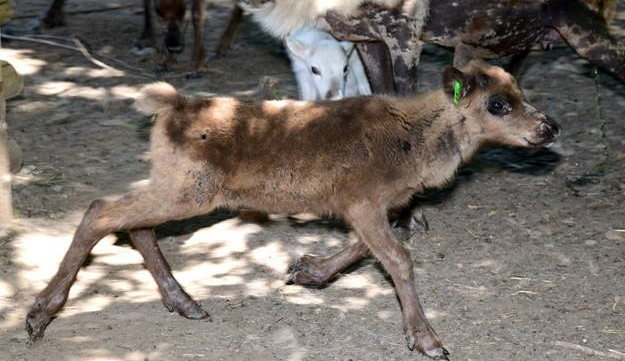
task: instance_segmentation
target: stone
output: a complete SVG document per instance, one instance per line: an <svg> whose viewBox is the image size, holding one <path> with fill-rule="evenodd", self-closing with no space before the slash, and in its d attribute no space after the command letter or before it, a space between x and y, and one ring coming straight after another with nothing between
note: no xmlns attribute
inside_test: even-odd
<svg viewBox="0 0 625 361"><path fill-rule="evenodd" d="M606 232L605 235L604 235L607 240L612 241L621 241L625 240L625 232L621 231L613 230Z"/></svg>

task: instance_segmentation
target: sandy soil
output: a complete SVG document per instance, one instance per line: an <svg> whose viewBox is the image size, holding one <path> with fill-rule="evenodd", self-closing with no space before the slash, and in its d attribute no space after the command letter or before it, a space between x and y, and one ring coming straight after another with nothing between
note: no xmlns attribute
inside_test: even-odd
<svg viewBox="0 0 625 361"><path fill-rule="evenodd" d="M15 177L14 196L17 219L13 232L0 239L0 360L86 360L409 360L422 358L404 346L399 306L391 283L374 260L363 262L323 290L284 285L288 264L304 253L330 254L353 240L347 228L334 221L294 221L276 215L268 224L243 223L235 214L223 212L158 228L159 242L178 279L212 316L211 320L191 321L167 312L160 303L156 286L123 235L106 237L95 249L87 265L81 271L65 308L48 328L44 340L31 345L22 324L28 307L56 270L83 212L92 198L124 193L147 176L148 165L144 159L149 121L130 107L138 89L151 80L97 67L75 52L32 43L4 42L0 55L15 64L25 76L25 92L7 104L10 132L23 148L26 167ZM501 148L480 154L447 189L426 194L423 205L432 229L406 241L415 261L418 291L431 322L455 360L625 360L625 86L603 74L592 78L591 67L566 48L546 53L533 53L524 65L521 82L530 101L559 120L565 130L560 142L550 149L532 153ZM262 76L280 78L284 95L295 97L295 87L283 49L247 20L227 58L211 61L207 75L189 80L183 75L190 66L189 45L166 79L187 92L253 95ZM64 37L79 36L95 51L119 59L151 76L155 61L128 52L141 28L141 6L137 5L111 12L67 15L67 27L46 30L44 34ZM451 61L450 53L430 47L422 59L422 90L438 86L440 73ZM207 45L213 47L228 18L227 1L210 5ZM23 16L42 14L49 1L19 0L13 30L25 30L29 20ZM625 43L625 4L621 3L612 31ZM67 11L102 7L102 1L69 1ZM107 5L133 5L136 0L115 0Z"/></svg>

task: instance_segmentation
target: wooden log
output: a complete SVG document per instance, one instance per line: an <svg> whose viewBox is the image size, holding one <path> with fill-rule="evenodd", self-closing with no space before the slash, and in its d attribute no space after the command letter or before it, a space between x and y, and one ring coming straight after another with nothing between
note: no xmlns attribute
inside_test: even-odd
<svg viewBox="0 0 625 361"><path fill-rule="evenodd" d="M9 224L12 219L11 180L11 158L13 158L13 163L17 163L21 164L21 152L16 143L8 138L6 119L6 100L20 93L23 86L23 82L22 78L17 72L14 67L4 60L0 60L0 229L4 228Z"/></svg>

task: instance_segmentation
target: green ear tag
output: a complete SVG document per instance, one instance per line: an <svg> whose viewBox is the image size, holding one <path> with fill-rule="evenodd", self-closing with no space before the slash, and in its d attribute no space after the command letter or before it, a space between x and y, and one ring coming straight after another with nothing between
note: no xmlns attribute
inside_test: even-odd
<svg viewBox="0 0 625 361"><path fill-rule="evenodd" d="M460 81L456 80L454 84L454 91L453 102L454 104L458 104L462 87L462 83Z"/></svg>

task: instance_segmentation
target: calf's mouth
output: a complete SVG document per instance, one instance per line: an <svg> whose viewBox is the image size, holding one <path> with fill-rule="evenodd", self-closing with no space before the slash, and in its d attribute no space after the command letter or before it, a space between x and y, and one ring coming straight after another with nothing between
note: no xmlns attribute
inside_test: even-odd
<svg viewBox="0 0 625 361"><path fill-rule="evenodd" d="M549 147L556 141L560 134L561 129L558 123L554 120L548 117L546 119L536 126L534 133L534 137L530 138L526 137L523 137L524 141L531 147L540 147L538 146Z"/></svg>

